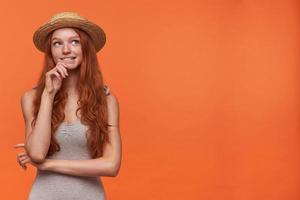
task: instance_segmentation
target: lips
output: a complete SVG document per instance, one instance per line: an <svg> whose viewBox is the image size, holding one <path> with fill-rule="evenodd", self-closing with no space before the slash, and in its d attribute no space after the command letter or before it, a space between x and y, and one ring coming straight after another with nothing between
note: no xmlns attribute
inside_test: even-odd
<svg viewBox="0 0 300 200"><path fill-rule="evenodd" d="M60 58L60 60L65 61L71 61L76 59L76 57L63 57L65 58Z"/></svg>
<svg viewBox="0 0 300 200"><path fill-rule="evenodd" d="M63 57L65 58L60 58L60 61L67 64L71 64L75 63L76 57Z"/></svg>

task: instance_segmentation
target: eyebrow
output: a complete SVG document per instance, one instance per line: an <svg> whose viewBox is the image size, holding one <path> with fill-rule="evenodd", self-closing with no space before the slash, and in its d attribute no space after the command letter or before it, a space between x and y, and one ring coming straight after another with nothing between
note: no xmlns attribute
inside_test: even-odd
<svg viewBox="0 0 300 200"><path fill-rule="evenodd" d="M73 36L68 39L79 38L80 40L80 37L78 36ZM53 36L52 41L55 40L55 39L60 40L60 38L54 37Z"/></svg>

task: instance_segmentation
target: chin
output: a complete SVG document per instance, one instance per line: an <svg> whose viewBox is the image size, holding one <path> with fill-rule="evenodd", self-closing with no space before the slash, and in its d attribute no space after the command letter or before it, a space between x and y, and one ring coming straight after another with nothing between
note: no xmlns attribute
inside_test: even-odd
<svg viewBox="0 0 300 200"><path fill-rule="evenodd" d="M80 64L76 64L74 65L68 66L67 69L72 70L74 70L80 67Z"/></svg>

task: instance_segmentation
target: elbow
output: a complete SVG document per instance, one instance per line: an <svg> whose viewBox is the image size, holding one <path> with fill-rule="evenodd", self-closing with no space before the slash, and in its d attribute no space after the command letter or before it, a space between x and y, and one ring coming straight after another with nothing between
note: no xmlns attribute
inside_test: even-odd
<svg viewBox="0 0 300 200"><path fill-rule="evenodd" d="M112 177L116 177L118 174L118 170L113 170L110 176Z"/></svg>
<svg viewBox="0 0 300 200"><path fill-rule="evenodd" d="M34 157L36 158L31 158L32 161L36 163L43 163L45 160L45 158L39 157Z"/></svg>
<svg viewBox="0 0 300 200"><path fill-rule="evenodd" d="M31 160L32 161L36 163L40 163L45 162L43 161L47 158L46 157L43 153L39 152L34 152L32 149L28 148L27 142L26 144L26 151Z"/></svg>
<svg viewBox="0 0 300 200"><path fill-rule="evenodd" d="M29 152L29 156L32 161L36 163L43 163L45 160L45 156L40 153L39 154L35 154L31 153L31 155Z"/></svg>
<svg viewBox="0 0 300 200"><path fill-rule="evenodd" d="M28 148L28 144L26 142L25 147L25 149L27 153L30 158L30 160L36 163L41 163L45 161L46 157L41 153L39 153L33 152L31 148Z"/></svg>
<svg viewBox="0 0 300 200"><path fill-rule="evenodd" d="M119 173L120 168L120 164L113 164L111 170L110 176L112 177L116 177Z"/></svg>

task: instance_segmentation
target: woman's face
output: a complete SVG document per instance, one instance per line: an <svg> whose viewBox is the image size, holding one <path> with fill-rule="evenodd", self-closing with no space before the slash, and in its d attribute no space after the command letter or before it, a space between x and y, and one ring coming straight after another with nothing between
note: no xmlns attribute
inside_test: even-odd
<svg viewBox="0 0 300 200"><path fill-rule="evenodd" d="M61 28L56 30L55 30L52 35L51 42L51 50L52 54L55 64L59 62L65 63L66 64L66 68L70 69L74 69L78 67L81 64L82 60L82 50L79 35L71 28Z"/></svg>

